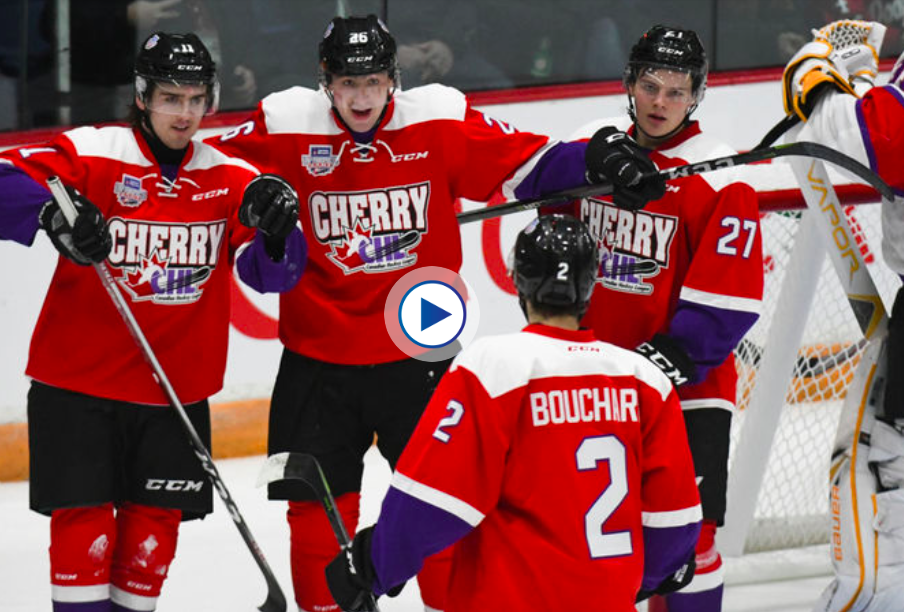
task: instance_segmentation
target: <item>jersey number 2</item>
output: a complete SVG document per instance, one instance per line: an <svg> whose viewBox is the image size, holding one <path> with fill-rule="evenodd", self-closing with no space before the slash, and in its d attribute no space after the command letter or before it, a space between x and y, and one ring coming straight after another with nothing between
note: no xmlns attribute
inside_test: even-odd
<svg viewBox="0 0 904 612"><path fill-rule="evenodd" d="M619 439L612 435L585 438L580 444L576 453L578 471L596 470L603 464L608 466L610 482L584 516L585 533L590 553L592 558L601 558L630 555L633 551L630 532L626 531L607 533L603 532L603 526L627 496L628 490L625 447Z"/></svg>

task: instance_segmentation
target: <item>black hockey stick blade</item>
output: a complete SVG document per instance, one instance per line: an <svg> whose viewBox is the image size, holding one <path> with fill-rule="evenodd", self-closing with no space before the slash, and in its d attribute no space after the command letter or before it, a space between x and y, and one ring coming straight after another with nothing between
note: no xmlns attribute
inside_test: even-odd
<svg viewBox="0 0 904 612"><path fill-rule="evenodd" d="M261 470L258 480L258 486L284 480L299 480L304 482L312 488L325 511L339 546L343 552L348 552L351 547L351 540L340 513L336 505L327 480L318 461L313 455L296 452L281 452L269 456ZM374 595L370 593L369 602L371 612L379 612L379 608Z"/></svg>
<svg viewBox="0 0 904 612"><path fill-rule="evenodd" d="M893 199L894 195L892 189L880 177L867 167L850 157L831 148L816 143L803 141L756 149L747 152L665 169L657 173L666 180L672 180L711 171L788 156L797 156L818 158L833 164L852 173L874 188L885 198ZM583 186L555 193L460 213L456 216L460 224L478 221L588 197L597 197L611 194L614 189L612 185L602 183Z"/></svg>
<svg viewBox="0 0 904 612"><path fill-rule="evenodd" d="M337 540L343 549L350 545L350 538L343 521L335 505L335 501L329 487L328 483L316 458L310 454L291 452L283 452L269 456L261 471L258 481L259 486L285 479L300 480L309 485L313 490L326 511L328 518Z"/></svg>

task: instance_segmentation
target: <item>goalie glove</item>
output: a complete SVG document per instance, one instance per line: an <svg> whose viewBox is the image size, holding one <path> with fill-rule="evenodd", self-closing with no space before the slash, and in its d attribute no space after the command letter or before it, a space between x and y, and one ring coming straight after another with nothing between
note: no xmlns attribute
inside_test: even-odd
<svg viewBox="0 0 904 612"><path fill-rule="evenodd" d="M112 239L103 215L95 205L73 188L67 186L66 189L78 214L72 227L67 222L59 205L53 198L45 203L39 215L39 224L44 230L59 253L77 264L85 266L104 261L112 249Z"/></svg>
<svg viewBox="0 0 904 612"><path fill-rule="evenodd" d="M299 214L299 204L297 194L288 182L275 174L261 174L249 182L245 189L238 215L240 222L248 227L256 228L265 236L265 245L268 255L275 261L282 261L285 251L285 240L296 226Z"/></svg>
<svg viewBox="0 0 904 612"><path fill-rule="evenodd" d="M878 72L879 53L886 28L877 22L843 20L831 23L819 30L813 30L814 40L804 45L789 62L783 73L783 101L786 114L794 114L806 121L823 91L831 87L858 97L873 85Z"/></svg>
<svg viewBox="0 0 904 612"><path fill-rule="evenodd" d="M676 387L696 380L696 367L691 357L677 340L665 334L656 334L652 339L639 345L635 351L642 355L663 371Z"/></svg>

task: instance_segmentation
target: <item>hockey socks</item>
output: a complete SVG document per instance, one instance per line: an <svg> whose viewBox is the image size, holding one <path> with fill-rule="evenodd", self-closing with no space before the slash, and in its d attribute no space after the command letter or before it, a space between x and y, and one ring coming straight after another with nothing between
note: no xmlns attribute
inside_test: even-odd
<svg viewBox="0 0 904 612"><path fill-rule="evenodd" d="M181 511L126 503L117 511L117 543L113 553L110 591L114 612L149 612L154 610L170 565L175 555Z"/></svg>
<svg viewBox="0 0 904 612"><path fill-rule="evenodd" d="M326 514L318 501L289 501L287 516L290 529L290 553L291 569L296 603L302 612L338 612L339 608L335 603L328 588L325 577L325 568L338 552L339 548ZM346 493L336 498L336 505L350 534L354 533L358 524L360 493Z"/></svg>
<svg viewBox="0 0 904 612"><path fill-rule="evenodd" d="M109 589L111 560L116 537L116 528L112 502L101 506L56 510L51 514L50 531L50 546L51 594L54 612L108 612L110 608Z"/></svg>

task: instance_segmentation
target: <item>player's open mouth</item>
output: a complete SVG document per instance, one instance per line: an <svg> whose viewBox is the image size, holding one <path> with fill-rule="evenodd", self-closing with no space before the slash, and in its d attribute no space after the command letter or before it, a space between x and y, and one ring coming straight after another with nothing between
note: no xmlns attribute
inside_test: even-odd
<svg viewBox="0 0 904 612"><path fill-rule="evenodd" d="M361 110L352 109L352 113L356 118L363 119L368 118L371 113L373 109Z"/></svg>

